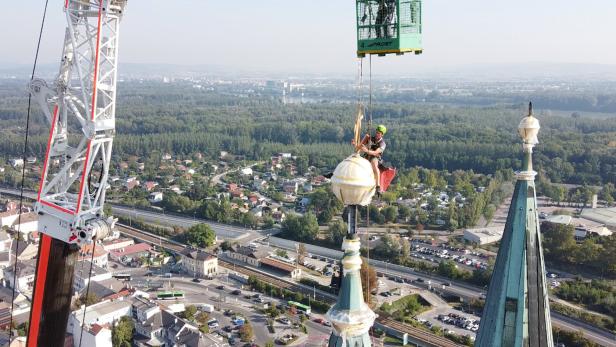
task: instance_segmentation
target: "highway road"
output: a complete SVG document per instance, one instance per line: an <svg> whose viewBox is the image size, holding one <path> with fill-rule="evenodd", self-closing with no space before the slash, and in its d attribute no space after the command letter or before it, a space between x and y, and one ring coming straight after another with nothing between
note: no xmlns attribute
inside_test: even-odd
<svg viewBox="0 0 616 347"><path fill-rule="evenodd" d="M129 207L117 205L111 205L114 216L120 216L133 219L139 219L147 223L168 226L178 226L184 228L188 228L197 224L208 224L215 232L218 238L234 240L235 241L249 242L247 239L253 240L262 236L257 231L236 226L232 226L213 222L197 218L192 218L137 209Z"/></svg>
<svg viewBox="0 0 616 347"><path fill-rule="evenodd" d="M223 224L201 219L179 216L177 215L145 210L115 204L111 204L113 215L134 219L139 219L145 222L165 226L178 226L184 228L188 228L196 224L204 223L209 225L215 232L218 238L227 239L244 242L249 242L262 237L261 233L251 229ZM6 194L14 196L19 196L19 190L8 188L0 188L0 194ZM31 191L24 191L24 196L32 200L36 199L36 193Z"/></svg>

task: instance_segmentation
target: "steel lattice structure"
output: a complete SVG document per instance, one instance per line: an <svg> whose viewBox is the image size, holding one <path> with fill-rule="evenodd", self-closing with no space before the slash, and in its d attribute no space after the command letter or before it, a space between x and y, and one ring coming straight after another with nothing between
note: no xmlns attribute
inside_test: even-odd
<svg viewBox="0 0 616 347"><path fill-rule="evenodd" d="M103 220L103 209L115 127L116 92L119 35L120 23L126 0L66 0L64 6L67 23L59 75L50 88L43 80L35 79L30 86L30 91L41 107L50 125L50 132L39 189L36 210L40 216L39 221L40 231L56 239L69 243L89 242L101 228L108 230L112 220Z"/></svg>

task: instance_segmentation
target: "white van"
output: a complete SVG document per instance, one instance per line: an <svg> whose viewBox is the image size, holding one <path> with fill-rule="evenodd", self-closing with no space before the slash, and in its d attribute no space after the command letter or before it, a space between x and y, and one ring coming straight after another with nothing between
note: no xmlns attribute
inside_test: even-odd
<svg viewBox="0 0 616 347"><path fill-rule="evenodd" d="M204 312L210 313L214 311L214 306L210 304L204 304L200 306L200 309Z"/></svg>

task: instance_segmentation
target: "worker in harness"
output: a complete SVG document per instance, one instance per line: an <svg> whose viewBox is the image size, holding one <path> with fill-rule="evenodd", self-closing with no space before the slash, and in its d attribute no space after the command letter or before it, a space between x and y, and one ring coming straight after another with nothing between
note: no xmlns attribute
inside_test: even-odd
<svg viewBox="0 0 616 347"><path fill-rule="evenodd" d="M370 161L374 174L376 182L376 191L377 195L381 195L380 178L380 174L379 165L382 161L382 155L386 147L386 144L383 138L387 130L385 126L381 124L376 127L375 135L370 137L370 134L366 134L359 145L354 144L358 150L362 151L364 158Z"/></svg>

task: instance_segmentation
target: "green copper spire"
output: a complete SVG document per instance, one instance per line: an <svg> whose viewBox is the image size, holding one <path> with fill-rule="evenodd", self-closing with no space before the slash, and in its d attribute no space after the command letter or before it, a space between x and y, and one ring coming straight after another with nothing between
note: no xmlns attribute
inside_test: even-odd
<svg viewBox="0 0 616 347"><path fill-rule="evenodd" d="M488 292L487 297L475 346L486 347L515 347L519 346L540 347L552 347L553 345L548 296L545 277L545 269L540 237L534 179L536 173L532 167L532 156L533 148L538 142L539 122L532 114L532 104L529 104L529 115L523 118L518 128L519 134L523 140L524 157L522 170L516 174L517 180Z"/></svg>
<svg viewBox="0 0 616 347"><path fill-rule="evenodd" d="M362 262L360 255L360 240L356 233L357 221L357 205L349 205L349 233L343 242L342 248L344 252L342 259L342 279L338 299L335 305L330 308L326 315L327 319L332 322L333 330L328 343L328 347L371 347L371 340L368 332L376 317L375 313L365 304L363 296L360 270Z"/></svg>

